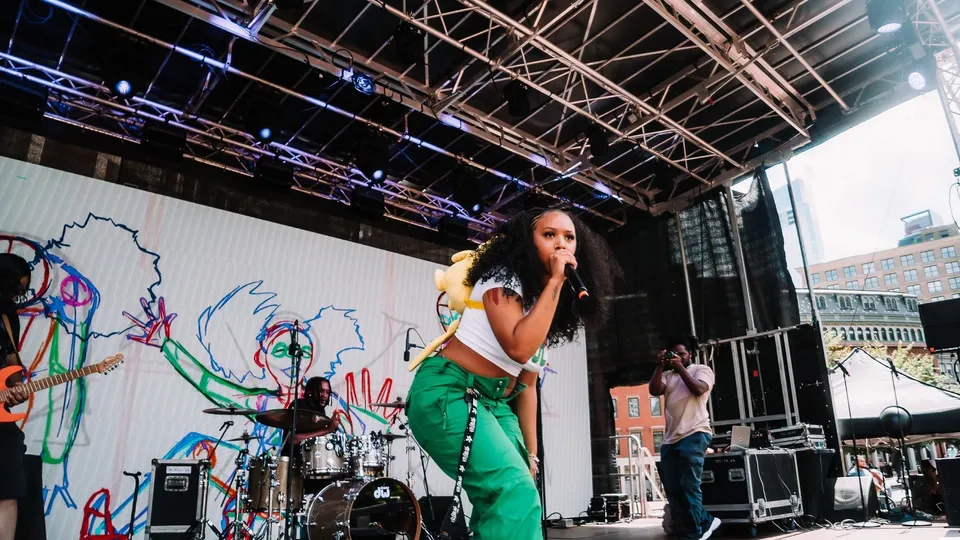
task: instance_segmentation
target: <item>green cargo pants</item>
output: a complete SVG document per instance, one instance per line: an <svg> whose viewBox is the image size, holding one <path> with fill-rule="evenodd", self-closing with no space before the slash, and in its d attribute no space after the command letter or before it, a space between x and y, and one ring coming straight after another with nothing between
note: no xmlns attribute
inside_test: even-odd
<svg viewBox="0 0 960 540"><path fill-rule="evenodd" d="M442 357L430 357L419 367L407 398L409 426L419 444L448 476L455 479L469 411L465 397L468 387L478 391L477 424L473 445L463 477L463 487L473 507L469 523L476 540L542 540L540 496L529 470L528 457L517 418L507 403L524 388L520 383L510 396L502 397L508 383L508 378L491 378L476 376ZM445 508L435 510L440 514L447 512Z"/></svg>

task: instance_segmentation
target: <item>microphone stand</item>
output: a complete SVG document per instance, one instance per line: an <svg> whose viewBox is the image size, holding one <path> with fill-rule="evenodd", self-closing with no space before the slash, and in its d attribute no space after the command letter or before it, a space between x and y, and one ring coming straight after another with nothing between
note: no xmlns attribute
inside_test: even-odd
<svg viewBox="0 0 960 540"><path fill-rule="evenodd" d="M864 512L864 520L860 523L854 523L852 527L859 528L872 528L879 527L880 524L869 519L869 512L863 488L862 475L862 470L859 464L859 450L855 433L854 422L852 414L852 408L848 386L847 379L850 375L849 372L842 363L838 363L837 367L842 373L850 423L851 434L854 450L854 465L857 470L858 489L860 497L861 506ZM871 478L871 487L872 485L872 474L868 473Z"/></svg>
<svg viewBox="0 0 960 540"><path fill-rule="evenodd" d="M293 332L291 334L291 343L288 348L288 352L291 357L293 366L292 387L294 391L293 414L290 437L290 461L286 480L285 503L286 508L285 523L285 540L293 540L293 501L292 492L293 472L292 468L297 429L298 405L300 390L300 369L303 352L298 342L299 323L297 319L294 324Z"/></svg>
<svg viewBox="0 0 960 540"><path fill-rule="evenodd" d="M922 527L933 526L930 521L916 519L916 513L911 492L912 486L907 473L906 463L907 457L905 450L904 431L902 423L898 421L896 436L897 435L899 450L901 455L900 464L900 469L902 481L905 487L905 492L909 511L908 515L913 519L903 521L901 524L906 527ZM891 383L896 406L898 410L904 410L909 416L909 412L899 406L898 395L896 385L896 379L899 378L899 374L892 360L888 356L887 360L890 366L891 379Z"/></svg>
<svg viewBox="0 0 960 540"><path fill-rule="evenodd" d="M127 471L123 471L123 475L133 478L135 482L135 488L133 494L132 501L131 516L127 535L130 540L132 540L134 535L138 494L140 487L140 477L142 473L138 471L135 473L131 473Z"/></svg>

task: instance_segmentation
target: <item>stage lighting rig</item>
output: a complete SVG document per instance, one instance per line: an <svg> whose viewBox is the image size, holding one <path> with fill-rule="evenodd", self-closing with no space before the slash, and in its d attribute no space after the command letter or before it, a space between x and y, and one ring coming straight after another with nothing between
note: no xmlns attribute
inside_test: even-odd
<svg viewBox="0 0 960 540"><path fill-rule="evenodd" d="M509 114L514 118L523 118L531 114L532 108L528 89L520 80L514 79L505 86L503 92L503 97L507 102Z"/></svg>
<svg viewBox="0 0 960 540"><path fill-rule="evenodd" d="M868 20L872 29L879 33L884 34L895 32L899 30L906 20L906 11L902 0L868 0L867 7Z"/></svg>
<svg viewBox="0 0 960 540"><path fill-rule="evenodd" d="M469 214L474 216L481 214L484 208L483 201L483 194L477 178L466 171L462 166L458 166L452 173L452 199L464 209Z"/></svg>
<svg viewBox="0 0 960 540"><path fill-rule="evenodd" d="M914 61L907 69L907 81L910 87L917 91L922 91L931 89L936 83L936 79L937 75L935 61L932 56L928 55Z"/></svg>
<svg viewBox="0 0 960 540"><path fill-rule="evenodd" d="M597 158L603 158L607 153L609 149L608 134L605 129L593 123L587 131L587 136L589 143L592 157Z"/></svg>
<svg viewBox="0 0 960 540"><path fill-rule="evenodd" d="M152 76L146 72L146 66L150 64L149 57L145 44L135 38L121 34L112 39L105 39L101 46L101 56L103 60L100 70L103 85L116 97L127 98L145 90Z"/></svg>
<svg viewBox="0 0 960 540"><path fill-rule="evenodd" d="M365 95L373 95L376 91L376 83L374 79L370 74L355 72L352 77L353 87L359 92Z"/></svg>
<svg viewBox="0 0 960 540"><path fill-rule="evenodd" d="M264 143L268 143L275 139L279 133L279 121L281 114L279 107L275 104L279 103L279 99L272 99L268 96L259 96L252 100L243 116L243 120L245 128L248 132L254 135L259 142Z"/></svg>
<svg viewBox="0 0 960 540"><path fill-rule="evenodd" d="M378 134L371 134L361 138L361 142L357 146L354 158L354 165L366 178L373 185L380 185L387 179L387 169L390 159L390 141Z"/></svg>
<svg viewBox="0 0 960 540"><path fill-rule="evenodd" d="M406 65L412 65L416 64L422 60L424 53L424 32L419 28L402 21L399 26L395 31L393 35L393 43L400 60Z"/></svg>

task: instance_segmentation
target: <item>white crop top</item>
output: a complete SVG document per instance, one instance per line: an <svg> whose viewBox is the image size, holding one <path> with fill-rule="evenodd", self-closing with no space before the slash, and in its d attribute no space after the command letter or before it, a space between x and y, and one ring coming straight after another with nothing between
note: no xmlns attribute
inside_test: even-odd
<svg viewBox="0 0 960 540"><path fill-rule="evenodd" d="M473 288L470 298L470 303L481 307L477 308L467 307L463 314L455 335L460 342L509 374L515 377L519 375L521 369L540 373L547 363L546 354L546 347L542 346L532 358L524 364L517 363L506 354L499 343L491 327L486 313L482 306L483 297L484 293L492 289L501 288L509 289L522 298L523 293L518 282L507 287L504 281L485 279L477 283Z"/></svg>

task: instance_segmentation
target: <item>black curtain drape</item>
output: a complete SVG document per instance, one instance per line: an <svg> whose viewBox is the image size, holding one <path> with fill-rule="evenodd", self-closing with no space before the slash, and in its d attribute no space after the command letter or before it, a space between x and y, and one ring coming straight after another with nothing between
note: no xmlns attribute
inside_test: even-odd
<svg viewBox="0 0 960 540"><path fill-rule="evenodd" d="M745 335L747 331L744 297L736 260L736 251L724 189L715 189L696 199L694 203L679 214L687 260L696 329L691 330L677 222L673 214L634 221L609 236L611 246L624 271L624 280L617 289L611 320L604 328L587 328L587 338L595 480L595 490L609 490L614 486L605 479L613 468L607 436L614 432L609 390L614 387L639 385L647 382L654 369L655 355L670 335L695 334L701 341ZM779 217L765 173L757 169L748 193L733 195L756 329L761 332L800 323L796 294L787 266Z"/></svg>

